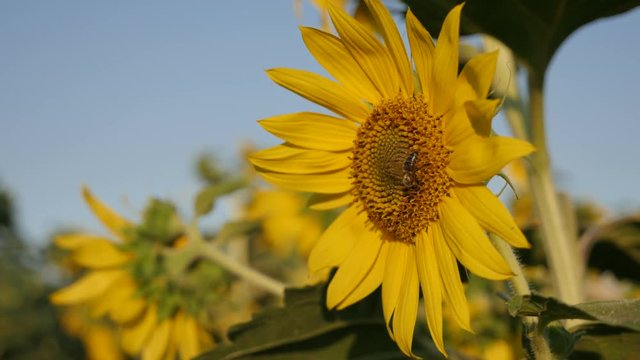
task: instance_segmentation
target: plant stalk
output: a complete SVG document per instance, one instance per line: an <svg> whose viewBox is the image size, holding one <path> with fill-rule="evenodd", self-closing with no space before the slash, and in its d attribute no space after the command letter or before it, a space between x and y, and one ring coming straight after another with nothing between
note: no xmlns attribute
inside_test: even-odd
<svg viewBox="0 0 640 360"><path fill-rule="evenodd" d="M583 271L577 246L576 234L571 233L569 225L564 215L553 180L548 149L546 141L544 119L543 86L542 78L530 73L529 80L530 140L536 148L535 152L530 155L527 170L535 209L541 221L542 240L557 296L562 301L569 304L575 304L583 301L582 275Z"/></svg>
<svg viewBox="0 0 640 360"><path fill-rule="evenodd" d="M230 257L212 243L204 240L197 226L197 222L195 220L191 225L186 228L190 241L193 242L192 246L197 249L197 255L208 259L212 261L217 265L246 281L269 292L280 299L284 299L285 284L264 274L237 260Z"/></svg>

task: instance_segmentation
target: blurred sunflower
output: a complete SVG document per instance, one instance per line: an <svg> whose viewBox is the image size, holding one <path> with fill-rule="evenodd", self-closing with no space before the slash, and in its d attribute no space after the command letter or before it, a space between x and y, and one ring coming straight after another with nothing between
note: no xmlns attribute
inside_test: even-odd
<svg viewBox="0 0 640 360"><path fill-rule="evenodd" d="M65 332L74 337L78 338L82 341L85 351L87 360L118 360L125 359L119 346L116 332L112 325L105 320L92 318L88 313L87 308L83 306L70 306L60 313L60 323Z"/></svg>
<svg viewBox="0 0 640 360"><path fill-rule="evenodd" d="M281 257L286 257L295 249L300 255L306 258L310 250L322 233L322 224L319 218L308 212L304 212L306 199L302 194L290 191L275 189L269 190L258 190L254 193L246 211L246 215L249 220L260 221L264 241Z"/></svg>
<svg viewBox="0 0 640 360"><path fill-rule="evenodd" d="M485 231L494 232L515 247L529 247L528 243L499 199L486 188L485 183L509 162L534 150L527 142L491 134L491 122L500 101L487 99L495 69L497 53L482 54L470 60L458 76L458 48L461 5L454 7L446 18L436 46L427 31L409 10L406 17L407 31L416 77L402 40L389 12L379 0L367 0L367 4L385 43L338 7L330 7L329 14L339 36L311 28L301 28L303 39L312 55L337 81L301 70L279 68L267 72L274 82L336 113L339 117L307 112L277 116L259 122L265 129L284 140L284 144L254 153L249 159L267 181L284 188L315 193L311 200L311 208L326 209L348 206L325 232L311 252L308 267L313 272L335 266L339 267L327 290L327 307L340 309L355 303L382 285L383 311L390 335L404 353L410 356L421 287L430 332L438 349L445 354L442 331L442 302L450 303L456 322L464 329L470 330L469 310L459 275L456 260L476 274L489 279L501 280L513 276L509 266L489 240Z"/></svg>
<svg viewBox="0 0 640 360"><path fill-rule="evenodd" d="M145 212L143 225L134 225L107 207L84 188L83 193L85 201L104 226L116 237L117 241L99 236L86 234L70 234L58 236L54 241L57 246L69 251L72 261L86 270L82 277L68 286L53 293L50 297L51 302L60 306L85 306L93 318L107 316L120 327L120 343L125 352L133 356L139 355L144 359L189 359L205 350L213 347L213 340L197 317L203 301L192 294L184 295L184 289L177 286L165 275L167 264L162 261L162 250L168 245L172 248L181 246L186 240L177 229L174 209L166 203L153 202ZM194 280L185 274L182 283L189 284Z"/></svg>

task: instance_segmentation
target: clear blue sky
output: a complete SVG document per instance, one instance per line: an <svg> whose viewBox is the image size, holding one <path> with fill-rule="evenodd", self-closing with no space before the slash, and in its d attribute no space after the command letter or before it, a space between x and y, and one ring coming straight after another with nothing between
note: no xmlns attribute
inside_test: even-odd
<svg viewBox="0 0 640 360"><path fill-rule="evenodd" d="M269 82L263 69L283 66L317 71L321 70L304 48L297 28L299 24L318 26L318 16L306 5L303 19L295 18L291 0L267 1L32 1L0 1L0 183L14 193L22 230L40 244L48 233L65 225L99 228L80 198L80 185L86 183L102 199L133 219L150 195L174 199L188 214L192 196L199 187L192 166L197 153L215 151L222 159L235 160L240 142L251 141L265 147L278 141L259 128L255 120L280 113L311 109L307 102ZM600 21L582 28L565 43L552 62L547 85L548 134L554 163L564 189L579 197L596 199L613 209L640 209L640 140L640 110L638 93L640 54L640 10L635 10L625 15Z"/></svg>

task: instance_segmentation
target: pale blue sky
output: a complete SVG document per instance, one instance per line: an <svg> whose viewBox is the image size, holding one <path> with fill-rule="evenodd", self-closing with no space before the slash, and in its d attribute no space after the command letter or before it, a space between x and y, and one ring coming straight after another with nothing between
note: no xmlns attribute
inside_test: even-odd
<svg viewBox="0 0 640 360"><path fill-rule="evenodd" d="M263 69L283 66L317 71L321 70L304 48L297 28L299 24L318 26L318 18L307 5L304 19L295 18L291 0L253 1L100 1L0 1L0 182L14 194L23 231L38 242L44 242L46 234L60 226L75 225L98 230L99 226L81 201L80 186L86 182L101 199L133 218L149 196L161 196L176 201L187 214L198 184L192 167L196 155L204 151L216 151L222 159L233 160L242 141L252 141L264 147L278 141L259 128L255 120L276 114L311 109L309 104L268 81ZM625 15L600 21L581 29L567 41L554 58L547 81L547 109L549 138L555 169L559 172L562 187L576 196L595 199L616 210L640 209L640 168L637 161L640 154L640 112L638 91L640 55L640 10L635 10Z"/></svg>

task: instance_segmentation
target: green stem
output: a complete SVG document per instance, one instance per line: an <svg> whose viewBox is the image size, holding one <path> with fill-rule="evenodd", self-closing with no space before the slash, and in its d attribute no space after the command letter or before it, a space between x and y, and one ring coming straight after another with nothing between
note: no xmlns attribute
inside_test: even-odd
<svg viewBox="0 0 640 360"><path fill-rule="evenodd" d="M527 168L535 209L541 221L543 247L548 258L548 263L558 298L569 304L575 304L583 301L582 276L582 268L577 247L576 234L572 234L568 223L564 216L553 180L545 134L543 94L543 80L534 75L529 75L530 135L530 140L537 149L531 156Z"/></svg>
<svg viewBox="0 0 640 360"><path fill-rule="evenodd" d="M244 280L267 291L280 299L284 299L285 284L266 275L237 260L230 257L221 250L215 245L210 242L205 241L200 233L195 220L187 229L188 237L193 244L192 246L197 249L198 256L203 257L212 261L217 265Z"/></svg>
<svg viewBox="0 0 640 360"><path fill-rule="evenodd" d="M207 242L201 249L202 251L201 255L211 260L226 270L256 286L260 287L277 297L283 300L284 296L285 284L282 283L240 262L233 259L228 256L214 245Z"/></svg>
<svg viewBox="0 0 640 360"><path fill-rule="evenodd" d="M514 274L514 275L510 280L512 286L512 290L518 295L522 296L531 294L529 284L524 275L520 264L513 250L510 245L500 238L490 233L490 237L494 245L504 258Z"/></svg>
<svg viewBox="0 0 640 360"><path fill-rule="evenodd" d="M502 239L490 233L491 241L507 262L514 275L510 280L511 284L511 289L518 295L523 296L532 294L529 285L525 277L521 266L511 246ZM544 328L539 327L537 318L533 317L523 317L523 322L525 327L525 331L533 345L533 349L535 353L535 359L540 360L550 360L555 359L544 336Z"/></svg>

